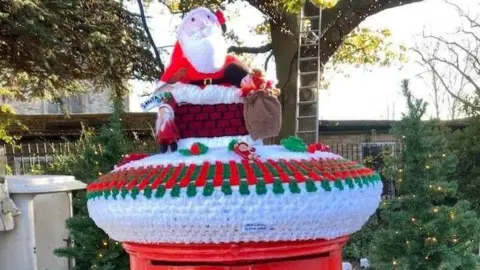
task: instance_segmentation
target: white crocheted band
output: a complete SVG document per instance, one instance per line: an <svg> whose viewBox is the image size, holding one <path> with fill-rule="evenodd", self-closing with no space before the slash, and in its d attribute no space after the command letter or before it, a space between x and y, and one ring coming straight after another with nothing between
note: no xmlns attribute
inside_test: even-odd
<svg viewBox="0 0 480 270"><path fill-rule="evenodd" d="M87 201L90 215L97 225L115 240L140 243L223 243L308 240L313 239L332 239L354 233L362 227L378 206L382 189L381 181L366 187L341 190L323 191L318 184L316 192L307 192L304 184L299 184L300 193L273 194L271 185L266 185L267 191L265 195L258 195L253 192L249 195L241 195L236 188L232 187L232 194L226 197L219 189L215 189L210 197L201 196L189 197L182 190L179 197L166 196L162 199L148 198L140 193L136 199L127 196L123 199L107 199L100 197ZM288 191L288 184L283 184L284 189Z"/></svg>

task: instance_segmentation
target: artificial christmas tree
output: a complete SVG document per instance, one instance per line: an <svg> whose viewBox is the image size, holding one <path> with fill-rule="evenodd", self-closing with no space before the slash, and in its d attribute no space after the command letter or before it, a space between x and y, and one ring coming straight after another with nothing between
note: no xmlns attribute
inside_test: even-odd
<svg viewBox="0 0 480 270"><path fill-rule="evenodd" d="M448 150L448 140L444 130L437 122L421 120L427 105L422 101L414 98L408 88L408 81L404 81L402 86L409 110L400 123L394 127L394 132L403 140L404 148L400 155L387 160L389 164L387 173L395 178L398 197L382 204L381 217L382 229L375 234L372 244L371 253L371 259L376 269L406 269L410 270L449 269L476 269L477 256L472 253L479 240L480 221L470 207L468 202L458 200L456 183L452 181L457 160Z"/></svg>
<svg viewBox="0 0 480 270"><path fill-rule="evenodd" d="M80 180L90 183L101 175L113 169L114 165L118 163L126 153L131 151L131 144L125 136L120 116L123 111L121 101L114 101L114 112L108 124L102 127L97 134L87 132L79 143L76 150L53 164L50 168L50 172L65 173L73 175ZM74 270L96 269L101 270L124 270L129 269L129 260L120 243L109 238L107 234L96 226L92 219L88 215L86 194L79 192L73 202L75 215L67 221L67 227L70 232L73 243L71 247L57 249L55 252L58 256L71 258L75 260Z"/></svg>

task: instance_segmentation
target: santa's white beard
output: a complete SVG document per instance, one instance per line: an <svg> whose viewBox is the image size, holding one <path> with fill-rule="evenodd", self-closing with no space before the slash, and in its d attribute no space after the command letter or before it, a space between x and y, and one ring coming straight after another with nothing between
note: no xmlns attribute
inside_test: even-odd
<svg viewBox="0 0 480 270"><path fill-rule="evenodd" d="M159 112L157 115L157 118L155 127L156 133L157 134L160 132L165 130L165 125L166 127L167 122L173 121L174 118L173 111L170 110L172 109L167 108L167 109L162 116Z"/></svg>
<svg viewBox="0 0 480 270"><path fill-rule="evenodd" d="M214 33L208 37L200 39L193 37L181 36L179 39L180 44L186 58L198 72L205 73L214 73L220 70L224 66L228 49L225 38L223 37L221 33Z"/></svg>

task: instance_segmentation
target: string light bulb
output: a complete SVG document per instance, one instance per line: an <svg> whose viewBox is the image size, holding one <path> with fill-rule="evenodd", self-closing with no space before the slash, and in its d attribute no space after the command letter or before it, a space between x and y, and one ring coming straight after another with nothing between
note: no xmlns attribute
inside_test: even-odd
<svg viewBox="0 0 480 270"><path fill-rule="evenodd" d="M397 264L396 260L393 260L392 264L394 265L398 265Z"/></svg>
<svg viewBox="0 0 480 270"><path fill-rule="evenodd" d="M439 211L439 210L436 206L433 210L434 213L438 213Z"/></svg>
<svg viewBox="0 0 480 270"><path fill-rule="evenodd" d="M106 245L107 247L108 243L107 241L103 241L102 243L105 247Z"/></svg>

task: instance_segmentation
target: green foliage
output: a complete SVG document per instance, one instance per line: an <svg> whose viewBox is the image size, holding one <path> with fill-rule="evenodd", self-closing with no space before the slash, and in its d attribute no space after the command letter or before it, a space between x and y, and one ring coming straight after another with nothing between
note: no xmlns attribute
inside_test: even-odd
<svg viewBox="0 0 480 270"><path fill-rule="evenodd" d="M480 198L477 191L480 189L480 117L474 117L469 121L469 125L463 130L455 132L451 141L451 148L455 153L458 158L458 164L456 170L456 177L459 188L459 195L463 198L471 202L473 207L480 213Z"/></svg>
<svg viewBox="0 0 480 270"><path fill-rule="evenodd" d="M342 44L332 57L332 64L349 64L358 67L362 65L388 66L396 62L402 62L406 61L406 46L394 46L389 40L391 33L389 29L377 30L373 30L366 28L359 28L348 34Z"/></svg>
<svg viewBox="0 0 480 270"><path fill-rule="evenodd" d="M73 175L78 179L87 183L94 181L101 174L111 171L116 163L126 154L130 152L132 145L125 137L120 116L122 112L122 105L120 101L114 103L115 110L108 124L102 127L98 133L86 130L75 150L69 154L57 157L54 162L46 168L46 173L57 174L68 174ZM73 258L76 263L73 269L78 270L90 269L109 270L129 270L129 258L119 243L111 239L100 229L94 223L88 216L87 199L85 192L80 192L75 197L73 206L75 215L67 221L67 227L75 244L73 247L55 249L55 254L62 257ZM112 197L116 192L112 190Z"/></svg>
<svg viewBox="0 0 480 270"><path fill-rule="evenodd" d="M0 54L4 56L0 61L0 89L6 89L18 99L45 98L56 98L66 96L82 90L84 81L88 81L93 87L122 86L125 80L133 77L140 79L152 79L158 75L153 56L149 49L149 44L139 17L126 10L120 1L108 0L93 0L87 1L75 0L67 2L52 1L13 0L0 4L0 22L2 30Z"/></svg>
<svg viewBox="0 0 480 270"><path fill-rule="evenodd" d="M403 88L409 110L400 123L393 128L396 135L403 138L404 148L399 156L391 156L387 163L390 170L384 170L385 174L396 180L398 198L382 203L381 212L382 228L374 234L370 252L372 262L375 269L407 269L411 270L462 269L475 269L478 259L473 253L480 238L480 221L468 202L459 200L457 193L457 187L453 177L457 161L455 156L448 150L448 137L444 128L435 122L422 122L421 118L425 112L426 105L423 101L413 98L408 88L408 81L404 81Z"/></svg>
<svg viewBox="0 0 480 270"><path fill-rule="evenodd" d="M8 134L8 129L14 126L18 126L22 128L26 128L15 118L15 113L13 109L8 105L4 104L0 104L0 141L2 141L8 144L12 144L16 138L15 137ZM2 97L1 94L1 90L0 92L0 101Z"/></svg>
<svg viewBox="0 0 480 270"><path fill-rule="evenodd" d="M279 0L280 4L283 6L286 11L292 13L296 13L300 12L301 8L305 5L306 1L304 0ZM337 4L338 0L310 0L315 6L320 7L326 9L334 7Z"/></svg>

